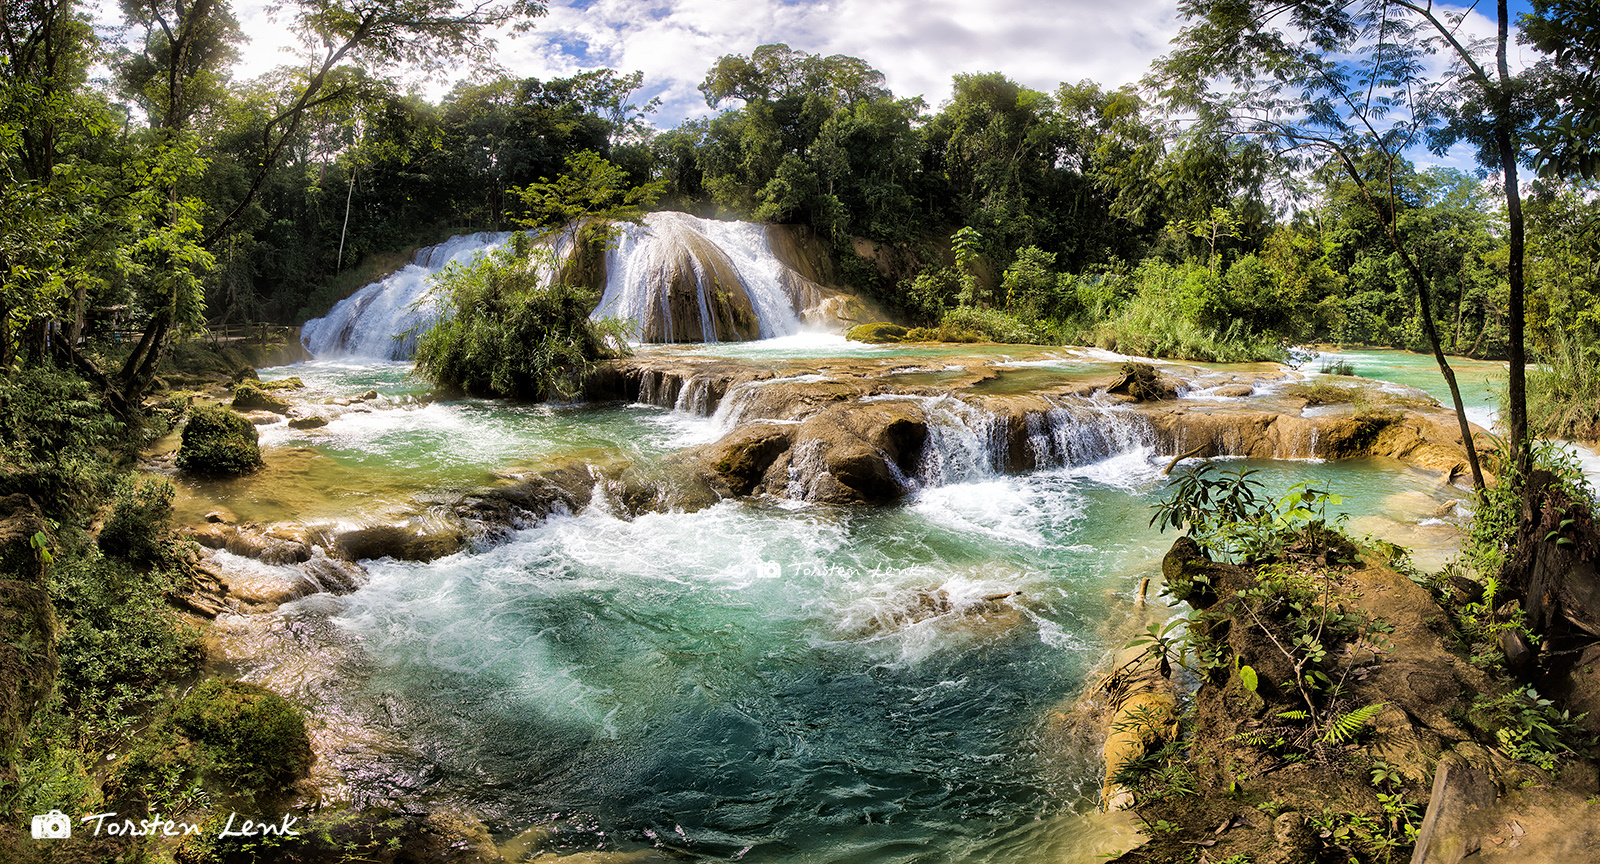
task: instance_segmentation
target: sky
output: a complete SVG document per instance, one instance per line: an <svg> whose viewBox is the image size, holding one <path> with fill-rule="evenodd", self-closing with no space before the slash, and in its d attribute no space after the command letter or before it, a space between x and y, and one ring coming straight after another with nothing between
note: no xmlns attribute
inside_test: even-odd
<svg viewBox="0 0 1600 864"><path fill-rule="evenodd" d="M719 57L729 54L749 55L757 46L778 41L811 54L857 56L884 73L888 87L899 98L922 95L932 109L950 97L952 75L959 72L1000 72L1030 88L1051 92L1061 83L1090 79L1108 88L1139 81L1183 27L1172 0L749 0L550 0L548 16L536 20L534 31L500 41L498 60L513 75L546 79L600 67L643 72L645 82L637 101L660 97L662 106L652 119L657 128L671 128L686 119L712 114L696 87ZM293 43L284 21L273 21L265 3L235 0L234 9L250 42L235 77L250 78L286 61L280 47ZM1493 34L1492 20L1474 13L1464 28L1480 35ZM448 90L450 81L423 84L423 93L436 97ZM1512 14L1529 9L1526 0L1512 0ZM1492 15L1494 4L1480 1L1480 7Z"/></svg>

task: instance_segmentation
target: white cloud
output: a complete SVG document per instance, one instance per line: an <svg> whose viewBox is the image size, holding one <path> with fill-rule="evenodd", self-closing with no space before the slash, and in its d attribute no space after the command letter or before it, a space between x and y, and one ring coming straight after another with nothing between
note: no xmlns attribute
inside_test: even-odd
<svg viewBox="0 0 1600 864"><path fill-rule="evenodd" d="M748 54L760 45L780 41L804 52L858 56L885 74L888 86L898 97L922 96L935 108L950 95L951 76L960 72L1000 72L1027 86L1050 92L1059 84L1088 78L1108 87L1138 82L1154 59L1165 53L1182 26L1174 0L909 0L551 0L548 16L537 20L533 32L500 38L499 62L514 75L551 78L599 67L644 72L644 97L660 96L664 104L656 124L669 127L686 118L711 114L696 87L720 55ZM273 21L262 2L235 2L234 9L250 41L235 77L249 78L292 60L282 47L295 44L284 13ZM1492 36L1495 24L1475 11L1462 27L1463 36ZM449 88L447 82L430 82L423 91L436 98ZM1523 60L1521 47L1514 49L1513 65Z"/></svg>

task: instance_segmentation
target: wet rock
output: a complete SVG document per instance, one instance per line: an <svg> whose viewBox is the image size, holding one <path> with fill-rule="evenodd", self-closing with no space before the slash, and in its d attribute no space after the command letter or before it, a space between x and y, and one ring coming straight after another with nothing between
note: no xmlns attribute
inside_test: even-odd
<svg viewBox="0 0 1600 864"><path fill-rule="evenodd" d="M287 414L291 403L272 394L253 381L244 381L235 385L232 406L235 410L242 411L264 410L279 414Z"/></svg>
<svg viewBox="0 0 1600 864"><path fill-rule="evenodd" d="M259 387L264 390L297 389L303 389L305 386L301 379L297 377L289 377L291 378L268 381L259 381Z"/></svg>
<svg viewBox="0 0 1600 864"><path fill-rule="evenodd" d="M733 495L742 496L750 494L761 481L774 462L791 447L793 431L791 427L764 425L746 426L734 431L716 444L711 466Z"/></svg>
<svg viewBox="0 0 1600 864"><path fill-rule="evenodd" d="M1247 384L1233 384L1219 387L1212 391L1213 395L1221 397L1234 398L1248 397L1254 394L1254 387Z"/></svg>
<svg viewBox="0 0 1600 864"><path fill-rule="evenodd" d="M359 565L352 562L329 558L320 546L314 547L312 555L302 566L309 587L315 592L324 592L334 594L347 594L353 592L365 582L366 573Z"/></svg>
<svg viewBox="0 0 1600 864"><path fill-rule="evenodd" d="M226 508L220 507L207 512L203 517L206 523L213 524L226 524L230 525L238 522L236 514Z"/></svg>
<svg viewBox="0 0 1600 864"><path fill-rule="evenodd" d="M230 529L222 548L233 554L258 560L266 564L277 565L292 564L307 561L311 556L310 546L303 537L284 532L280 529L265 531L248 527Z"/></svg>
<svg viewBox="0 0 1600 864"><path fill-rule="evenodd" d="M1146 363L1128 362L1123 365L1121 377L1105 388L1107 393L1125 396L1136 402L1152 401L1175 398L1177 388L1173 382L1159 375L1152 365Z"/></svg>
<svg viewBox="0 0 1600 864"><path fill-rule="evenodd" d="M343 557L352 561L371 560L386 558L408 561L427 562L455 553L463 547L465 541L458 527L451 526L422 524L416 521L406 525L380 525L346 532L336 539L334 549Z"/></svg>
<svg viewBox="0 0 1600 864"><path fill-rule="evenodd" d="M288 424L291 428L299 430L306 430L324 427L328 425L329 421L326 417L319 415L311 415L300 417L294 417L289 420Z"/></svg>

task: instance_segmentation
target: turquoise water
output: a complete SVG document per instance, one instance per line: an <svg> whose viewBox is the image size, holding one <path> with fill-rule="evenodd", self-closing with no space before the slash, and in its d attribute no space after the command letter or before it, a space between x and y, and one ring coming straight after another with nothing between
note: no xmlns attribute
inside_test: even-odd
<svg viewBox="0 0 1600 864"><path fill-rule="evenodd" d="M1447 407L1453 405L1448 387L1435 359L1430 355L1392 350L1370 349L1344 351L1321 354L1303 367L1307 371L1316 371L1329 362L1343 360L1351 363L1354 375L1393 383L1425 391ZM1496 361L1484 361L1448 357L1470 419L1488 428L1505 385L1507 364Z"/></svg>
<svg viewBox="0 0 1600 864"><path fill-rule="evenodd" d="M351 596L301 600L278 613L292 621L332 623L360 655L314 692L319 712L355 717L391 745L355 748L343 764L360 799L452 804L481 816L502 839L544 825L558 850L661 848L698 859L781 862L1013 862L1091 860L1092 832L1071 815L1093 808L1101 769L1092 743L1050 733L1104 658L1143 624L1130 601L1141 577L1159 575L1159 559L1172 540L1147 525L1167 459L1139 449L1088 466L1012 477L983 475L922 491L896 507L835 508L774 501L727 502L695 512L654 513L625 521L602 507L552 518L498 546L425 564L369 562L370 582ZM438 486L540 462L612 456L645 461L718 434L711 421L644 406L520 407L470 400L419 405L401 366L362 368L304 364L272 372L297 375L329 398L375 388L386 398L315 433L268 430L276 447L306 450L357 475L382 473ZM1346 496L1340 509L1364 520L1385 512L1404 521L1449 495L1396 463L1243 463L1280 495L1294 481L1332 486ZM273 669L245 664L245 674L271 681Z"/></svg>

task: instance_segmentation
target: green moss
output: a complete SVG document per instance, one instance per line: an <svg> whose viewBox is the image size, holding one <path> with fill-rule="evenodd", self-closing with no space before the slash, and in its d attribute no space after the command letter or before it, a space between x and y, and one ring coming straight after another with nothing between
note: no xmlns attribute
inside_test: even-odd
<svg viewBox="0 0 1600 864"><path fill-rule="evenodd" d="M262 385L250 380L245 380L233 386L234 398L232 407L237 410L264 410L282 414L287 413L289 406L288 402L264 390Z"/></svg>
<svg viewBox="0 0 1600 864"><path fill-rule="evenodd" d="M258 381L258 387L264 390L293 389L303 389L305 386L301 379L296 376L285 379L269 381Z"/></svg>
<svg viewBox="0 0 1600 864"><path fill-rule="evenodd" d="M900 342L906 337L908 332L907 328L887 322L875 322L856 326L850 329L846 334L846 339L870 343L889 343Z"/></svg>
<svg viewBox="0 0 1600 864"><path fill-rule="evenodd" d="M289 794L294 783L306 774L311 762L310 742L301 712L286 699L256 684L211 678L176 705L171 717L171 726L198 749L196 764L210 786L263 802L280 800Z"/></svg>
<svg viewBox="0 0 1600 864"><path fill-rule="evenodd" d="M264 465L259 449L257 433L253 425L239 415L217 406L202 406L193 409L182 433L182 439L177 458L177 466L186 472L207 476L235 476L253 472Z"/></svg>
<svg viewBox="0 0 1600 864"><path fill-rule="evenodd" d="M291 702L259 685L213 678L202 684L142 732L126 757L105 781L106 801L128 814L162 813L179 816L216 801L230 807L247 807L264 816L280 810L292 797L294 784L307 773L312 756L303 716Z"/></svg>

